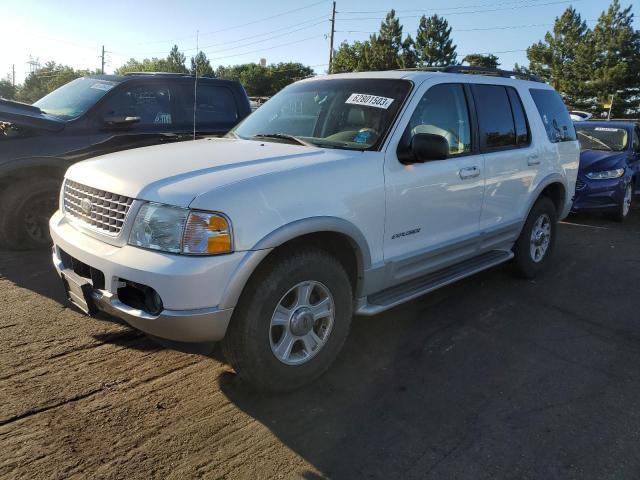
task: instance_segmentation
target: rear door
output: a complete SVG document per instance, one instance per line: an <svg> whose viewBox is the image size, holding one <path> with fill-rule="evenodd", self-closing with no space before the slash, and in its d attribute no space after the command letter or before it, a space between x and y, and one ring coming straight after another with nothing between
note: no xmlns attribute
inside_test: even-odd
<svg viewBox="0 0 640 480"><path fill-rule="evenodd" d="M221 136L225 134L238 123L242 116L241 108L232 89L223 82L219 82L208 79L198 79L197 87L194 80L180 81L180 94L176 97L179 104L180 115L179 120L180 126L192 132L195 124L196 135L206 135ZM197 99L194 116L194 95Z"/></svg>
<svg viewBox="0 0 640 480"><path fill-rule="evenodd" d="M538 147L532 140L529 124L520 96L515 88L507 85L473 84L472 88L478 119L480 149L484 156L485 172L485 186L484 205L479 225L484 235L484 247L489 248L513 234L517 237L528 203L529 194L538 173L542 155Z"/></svg>

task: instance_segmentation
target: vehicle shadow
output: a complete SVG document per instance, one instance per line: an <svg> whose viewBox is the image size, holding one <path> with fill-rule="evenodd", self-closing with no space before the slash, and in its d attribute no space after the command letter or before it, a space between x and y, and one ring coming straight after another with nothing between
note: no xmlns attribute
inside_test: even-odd
<svg viewBox="0 0 640 480"><path fill-rule="evenodd" d="M38 294L51 299L62 305L66 305L64 291L61 283L53 266L51 256L51 250L47 249L27 251L15 251L0 249L0 278L5 278L19 287L28 289Z"/></svg>

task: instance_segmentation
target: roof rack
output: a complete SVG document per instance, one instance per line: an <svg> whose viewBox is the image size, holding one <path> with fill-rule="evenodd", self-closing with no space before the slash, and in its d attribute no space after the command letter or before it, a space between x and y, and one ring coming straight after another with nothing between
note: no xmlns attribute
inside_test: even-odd
<svg viewBox="0 0 640 480"><path fill-rule="evenodd" d="M446 65L448 66L436 67L422 67L403 69L400 70L415 71L442 72L447 73L453 73L476 74L492 76L497 76L505 78L516 78L536 82L545 83L542 79L536 75L487 67L464 66L458 65Z"/></svg>
<svg viewBox="0 0 640 480"><path fill-rule="evenodd" d="M126 76L168 76L189 77L193 77L193 75L184 73L166 72L127 72L123 74Z"/></svg>

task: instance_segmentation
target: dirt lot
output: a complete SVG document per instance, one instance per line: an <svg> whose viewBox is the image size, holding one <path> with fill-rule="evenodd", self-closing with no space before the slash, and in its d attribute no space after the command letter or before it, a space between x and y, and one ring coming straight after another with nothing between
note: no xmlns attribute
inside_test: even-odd
<svg viewBox="0 0 640 480"><path fill-rule="evenodd" d="M215 348L204 346L191 352L165 348L111 318L90 319L63 305L62 293L47 254L0 252L0 478L343 478L468 478L615 479L640 478L640 210L636 210L630 222L622 225L591 217L571 217L562 225L553 263L537 281L514 280L507 266L497 268L372 319L356 319L345 350L328 374L310 387L286 396L262 397L244 388Z"/></svg>

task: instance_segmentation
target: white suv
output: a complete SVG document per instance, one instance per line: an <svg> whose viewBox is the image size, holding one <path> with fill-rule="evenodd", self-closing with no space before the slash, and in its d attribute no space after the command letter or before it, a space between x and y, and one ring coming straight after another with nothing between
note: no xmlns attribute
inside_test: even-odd
<svg viewBox="0 0 640 480"><path fill-rule="evenodd" d="M492 71L493 76L462 74L451 68L444 72L399 71L334 75L304 80L287 87L241 123L227 137L129 150L78 163L68 170L60 198L60 207L49 223L54 246L53 260L72 302L89 314L103 309L147 333L180 342L221 341L227 359L241 377L260 388L277 391L293 389L323 373L338 354L347 336L353 314L373 315L472 274L512 259L517 271L528 277L535 275L553 251L557 222L570 211L579 160L579 148L571 118L557 93L543 82L516 80L511 72Z"/></svg>

